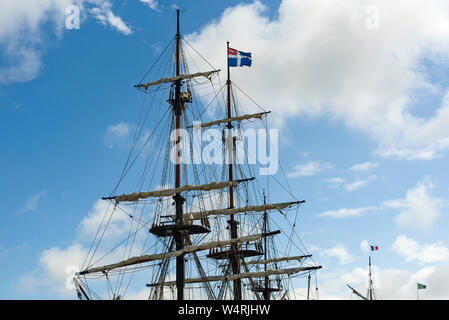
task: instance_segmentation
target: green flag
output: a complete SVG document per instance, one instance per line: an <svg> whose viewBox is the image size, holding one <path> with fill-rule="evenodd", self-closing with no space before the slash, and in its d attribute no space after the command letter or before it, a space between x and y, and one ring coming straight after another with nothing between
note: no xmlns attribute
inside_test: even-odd
<svg viewBox="0 0 449 320"><path fill-rule="evenodd" d="M420 289L426 289L426 285L425 285L418 283L417 282L417 287L418 291Z"/></svg>

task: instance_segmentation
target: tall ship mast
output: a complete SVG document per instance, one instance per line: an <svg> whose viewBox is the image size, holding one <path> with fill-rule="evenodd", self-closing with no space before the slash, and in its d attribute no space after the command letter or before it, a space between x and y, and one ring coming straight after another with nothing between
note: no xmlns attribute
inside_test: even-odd
<svg viewBox="0 0 449 320"><path fill-rule="evenodd" d="M111 194L102 198L108 204L81 270L74 277L76 292L79 299L126 299L130 291L141 290L148 299L191 299L234 300L251 299L264 300L297 298L295 288L301 285L300 280L308 277L308 291L310 291L310 276L320 269L302 244L295 228L299 207L306 201L296 199L290 188L275 180L290 197L287 201L270 203L269 176L261 178L268 181L265 185L258 181L253 158L257 156L247 150L243 124L259 126L258 130L268 131L265 120L270 112L263 109L231 81L230 65L228 59L226 84L222 85L219 72L181 36L179 14L177 9L177 31L175 36L140 82L136 86L144 95L137 127L122 174ZM235 87L261 111L256 113L240 114ZM187 62L195 62L193 54L200 59L199 65L210 68L205 71L190 72ZM198 137L209 143L203 151L194 146ZM123 234L126 226L125 238L115 243L107 234ZM135 192L119 193L118 188L133 188L133 183L124 181L128 178L134 183ZM244 160L238 150L244 150ZM150 129L146 129L147 122L151 122ZM227 42L228 53L232 50ZM145 81L149 75L152 81Z"/></svg>
<svg viewBox="0 0 449 320"><path fill-rule="evenodd" d="M371 251L376 251L378 250L378 246L370 246L369 250L368 271L368 281L367 292L365 296L351 286L347 284L347 286L352 292L352 293L363 300L377 300L378 298L372 277L372 264Z"/></svg>

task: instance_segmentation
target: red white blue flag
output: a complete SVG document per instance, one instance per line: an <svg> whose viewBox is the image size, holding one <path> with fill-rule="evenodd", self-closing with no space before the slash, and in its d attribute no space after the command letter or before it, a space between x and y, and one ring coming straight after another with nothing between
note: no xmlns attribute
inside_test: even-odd
<svg viewBox="0 0 449 320"><path fill-rule="evenodd" d="M375 251L379 250L379 247L377 246L369 246L371 247L371 251Z"/></svg>
<svg viewBox="0 0 449 320"><path fill-rule="evenodd" d="M229 67L239 67L246 66L250 67L252 63L252 60L251 53L242 52L232 48L228 48L228 61Z"/></svg>

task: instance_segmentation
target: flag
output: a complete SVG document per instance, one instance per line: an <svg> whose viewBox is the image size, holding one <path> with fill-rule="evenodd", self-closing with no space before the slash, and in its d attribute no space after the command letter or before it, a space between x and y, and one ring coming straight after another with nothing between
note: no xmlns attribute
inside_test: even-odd
<svg viewBox="0 0 449 320"><path fill-rule="evenodd" d="M369 246L371 247L371 251L376 251L380 248L377 246Z"/></svg>
<svg viewBox="0 0 449 320"><path fill-rule="evenodd" d="M250 67L252 63L252 60L251 53L242 52L232 48L228 48L228 61L229 67L239 67L246 66Z"/></svg>
<svg viewBox="0 0 449 320"><path fill-rule="evenodd" d="M426 285L425 285L418 283L417 282L417 287L418 291L420 289L426 289Z"/></svg>

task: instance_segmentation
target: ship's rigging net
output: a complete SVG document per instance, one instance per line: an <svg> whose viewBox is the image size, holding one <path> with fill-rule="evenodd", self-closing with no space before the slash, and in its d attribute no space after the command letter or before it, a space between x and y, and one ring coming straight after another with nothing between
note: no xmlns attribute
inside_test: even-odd
<svg viewBox="0 0 449 320"><path fill-rule="evenodd" d="M169 233L175 223L173 195L180 194L184 199L184 224L190 225L191 234L185 234L185 299L233 299L233 279L242 279L242 299L264 299L263 295L268 289L271 299L287 299L300 298L294 289L304 286L304 279L318 268L299 238L296 227L299 221L299 207L303 202L296 198L289 186L281 166L278 175L260 177L256 165L248 164L250 158L254 156L242 141L246 156L244 163L234 165L234 179L229 179L227 166L222 163L194 163L193 145L181 140L182 151L189 155L190 163L181 165L181 188L174 188L175 173L171 155L174 144L170 139L176 120L170 102L175 95L173 82L182 81L182 94L185 109L181 117L181 126L193 140L193 121L202 121L204 129L213 128L220 138L210 143L217 150L223 150L223 141L228 133L227 128L230 119L225 112L226 98L226 86L217 69L210 65L185 39L181 38L180 57L180 77L176 77L173 61L176 48L175 38L170 42L136 87L144 93L129 151L115 187L105 198L108 206L99 222L99 226L77 278L83 298L116 299L138 298L159 299L174 299L176 295L175 277L176 273L175 257L181 255ZM241 131L246 126L267 131L266 111L252 101L234 82L231 87L233 133L238 144ZM237 247L241 256L241 275L233 275L229 256ZM238 241L230 239L228 218L233 213L238 221ZM229 185L234 187L235 205L233 209L229 208ZM155 230L168 236L158 236L148 231ZM195 233L194 230L211 230L206 233ZM242 110L253 110L246 114ZM279 235L273 230L281 230Z"/></svg>

